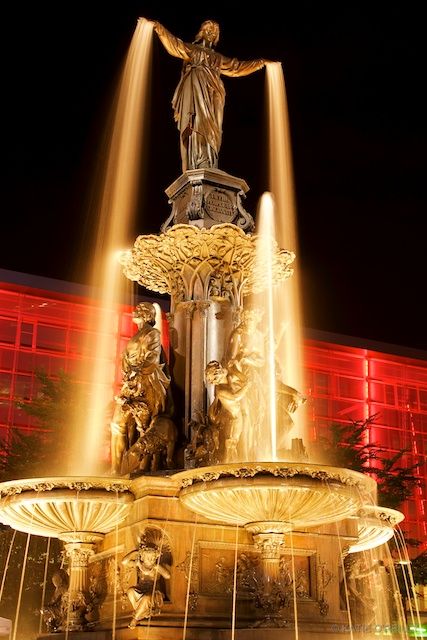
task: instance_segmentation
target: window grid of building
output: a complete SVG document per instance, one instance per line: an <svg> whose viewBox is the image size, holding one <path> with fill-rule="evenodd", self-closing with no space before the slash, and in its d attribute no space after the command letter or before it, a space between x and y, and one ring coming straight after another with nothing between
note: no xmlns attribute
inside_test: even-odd
<svg viewBox="0 0 427 640"><path fill-rule="evenodd" d="M427 362L319 340L306 340L304 349L308 422L311 438L325 433L332 422L347 424L376 415L376 419L369 432L369 441L384 447L392 454L403 448L408 449L407 462L422 461L419 472L423 487L402 507L406 517L405 528L410 530L410 535L423 541L427 539L426 509L427 461ZM83 375L81 363L91 359L90 345L94 336L87 329L89 319L93 314L102 312L96 301L85 297L38 290L0 283L0 437L7 438L12 429L37 429L37 423L21 409L16 408L16 400L31 400L38 392L35 370L41 369L54 378L60 369L73 375ZM135 331L131 307L123 307L112 320L111 342L114 346L108 366L114 367L116 388L120 381L120 356L128 339ZM167 322L164 322L163 343L168 351Z"/></svg>
<svg viewBox="0 0 427 640"><path fill-rule="evenodd" d="M407 501L401 510L405 513L404 529L410 531L410 536L424 542L427 537L426 503L427 471L427 362L360 348L310 340L305 343L305 365L309 426L313 438L326 433L330 423L348 424L354 421L362 421L369 417L375 417L368 434L369 442L377 444L385 449L390 456L403 449L407 450L403 461L409 466L418 461L421 465L417 471L421 484L412 499Z"/></svg>
<svg viewBox="0 0 427 640"><path fill-rule="evenodd" d="M37 294L18 291L12 291L0 288L0 436L6 439L13 427L26 430L38 428L35 420L22 410L16 407L15 400L30 401L38 393L38 382L34 372L42 370L54 379L60 370L73 375L78 382L85 383L85 372L90 371L90 367L82 367L81 363L92 361L91 345L95 336L87 329L94 314L105 313L95 301L87 300L77 300L72 296L52 296L49 292ZM115 367L117 384L120 378L120 347L130 335L131 319L131 309L124 306L120 313L111 318L111 341L115 347L112 352L111 360L105 365Z"/></svg>

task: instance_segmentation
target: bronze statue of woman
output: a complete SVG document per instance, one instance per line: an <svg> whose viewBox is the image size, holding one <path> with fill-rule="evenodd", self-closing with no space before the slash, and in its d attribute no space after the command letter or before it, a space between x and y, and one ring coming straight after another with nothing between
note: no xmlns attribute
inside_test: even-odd
<svg viewBox="0 0 427 640"><path fill-rule="evenodd" d="M211 20L203 22L193 43L187 43L171 34L164 26L157 22L153 22L154 29L168 53L183 60L182 74L172 100L175 121L180 132L180 147L183 172L193 169L218 167L218 157L222 136L222 127L225 98L225 89L220 76L238 77L248 75L264 67L267 60L261 59L242 61L224 56L213 49L218 42L220 30L218 24Z"/></svg>

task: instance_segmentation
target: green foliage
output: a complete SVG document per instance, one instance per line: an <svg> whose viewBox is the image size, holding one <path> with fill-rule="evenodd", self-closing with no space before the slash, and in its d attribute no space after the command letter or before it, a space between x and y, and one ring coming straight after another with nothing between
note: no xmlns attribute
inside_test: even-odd
<svg viewBox="0 0 427 640"><path fill-rule="evenodd" d="M382 456L379 458L381 466L377 469L373 468L372 473L376 478L378 485L378 499L381 506L397 509L408 499L412 496L416 488L420 486L420 478L415 474L421 463L420 461L408 466L405 465L405 455L409 452L403 448L389 458Z"/></svg>
<svg viewBox="0 0 427 640"><path fill-rule="evenodd" d="M385 507L398 509L403 502L412 496L414 491L420 484L420 479L416 474L420 461L407 466L405 459L409 451L403 448L390 456L386 450L378 444L370 442L367 437L370 428L376 419L375 415L363 421L354 421L348 425L338 424L331 424L328 435L320 437L316 443L320 447L325 459L331 464L368 474L376 480L378 488L378 505Z"/></svg>
<svg viewBox="0 0 427 640"><path fill-rule="evenodd" d="M371 443L366 443L366 433L372 422L372 418L363 422L353 422L347 425L337 424L330 425L327 436L320 436L316 444L331 463L337 466L365 473L368 466L377 458L378 446Z"/></svg>
<svg viewBox="0 0 427 640"><path fill-rule="evenodd" d="M55 379L49 378L45 371L37 371L36 376L39 386L37 396L29 402L17 401L16 406L35 418L39 430L29 432L13 428L9 439L0 440L0 481L4 481L59 473L64 464L68 442L67 434L71 412L76 404L78 386L67 373L60 371ZM4 577L4 590L0 605L0 615L4 617L14 619L22 573L25 567L22 598L17 635L17 640L27 640L34 637L38 632L44 574L46 566L47 539L39 536L31 536L27 557L25 558L27 534L16 532L4 525L0 525L0 576ZM47 600L52 592L51 579L61 560L61 543L56 539L51 540L47 571L48 581ZM11 553L9 562L6 566L9 549Z"/></svg>
<svg viewBox="0 0 427 640"><path fill-rule="evenodd" d="M38 476L40 471L46 464L47 450L44 445L45 439L44 435L37 432L27 432L19 431L14 429L9 441L0 441L0 447L3 454L0 458L0 481L13 480L23 478Z"/></svg>
<svg viewBox="0 0 427 640"><path fill-rule="evenodd" d="M40 428L52 431L59 431L67 426L74 404L79 395L80 388L70 375L63 370L59 370L54 378L49 377L45 371L41 370L36 370L35 375L39 386L39 390L36 396L29 402L19 401L15 404L29 415L35 417Z"/></svg>
<svg viewBox="0 0 427 640"><path fill-rule="evenodd" d="M415 584L427 585L427 550L420 554L411 561L411 565L413 577Z"/></svg>
<svg viewBox="0 0 427 640"><path fill-rule="evenodd" d="M71 415L76 408L77 399L81 398L80 389L78 385L69 374L61 370L57 374L55 378L50 378L43 370L39 370L35 373L39 388L37 395L30 401L17 400L16 406L35 418L38 430L29 432L15 428L8 439L0 440L0 481L3 481L49 474L64 472L64 462L67 458L67 450L69 439L68 433Z"/></svg>

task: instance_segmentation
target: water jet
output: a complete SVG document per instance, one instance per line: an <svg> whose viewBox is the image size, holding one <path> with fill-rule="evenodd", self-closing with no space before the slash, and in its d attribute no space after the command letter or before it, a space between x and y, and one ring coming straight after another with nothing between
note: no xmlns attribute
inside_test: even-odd
<svg viewBox="0 0 427 640"><path fill-rule="evenodd" d="M294 276L295 248L283 249L273 234L261 235L243 204L248 187L244 180L218 169L224 99L221 75L243 76L266 67L266 60L238 61L215 52L220 27L213 21L204 22L193 43L185 43L156 22L150 24L169 53L182 59L184 66L173 104L179 135L183 174L165 190L172 208L159 234L139 235L131 249L120 254L124 276L148 290L170 296L171 362L166 362L150 303L142 310L136 336L127 343L122 362L123 384L115 399L117 411L111 425L114 475L107 477L83 476L18 480L0 485L0 520L18 530L63 539L69 560L70 583L60 602L59 623L51 630L79 640L94 628L98 640L139 638L177 640L184 633L187 640L300 638L304 640L339 637L358 638L357 626L364 625L369 637L396 622L400 630L394 637L407 638L403 608L397 599L393 566L387 555L375 555L403 518L399 512L377 506L376 482L366 474L322 464L307 458L304 431L292 421L306 398L295 381L288 378L279 353L273 299L267 320L258 304L263 291L287 286ZM274 437L264 429L273 421Z"/></svg>

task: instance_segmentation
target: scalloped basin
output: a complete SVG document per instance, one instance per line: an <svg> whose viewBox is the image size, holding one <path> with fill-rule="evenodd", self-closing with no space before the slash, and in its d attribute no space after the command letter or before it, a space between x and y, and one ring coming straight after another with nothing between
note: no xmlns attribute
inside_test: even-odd
<svg viewBox="0 0 427 640"><path fill-rule="evenodd" d="M87 539L91 536L99 539L127 517L135 497L130 489L131 480L101 477L46 477L5 482L0 484L0 521L17 530L33 534L59 538L66 541Z"/></svg>
<svg viewBox="0 0 427 640"><path fill-rule="evenodd" d="M365 505L356 515L358 522L358 541L349 547L349 553L353 553L367 550L375 548L383 544L392 538L394 534L394 528L404 519L404 515L399 511L374 505Z"/></svg>
<svg viewBox="0 0 427 640"><path fill-rule="evenodd" d="M187 508L211 520L243 526L254 533L273 530L284 532L303 527L313 527L342 520L353 515L367 502L372 502L376 492L376 482L371 478L358 472L329 466L303 463L267 462L263 463L236 463L193 469L175 474L173 478L181 484L180 499Z"/></svg>

